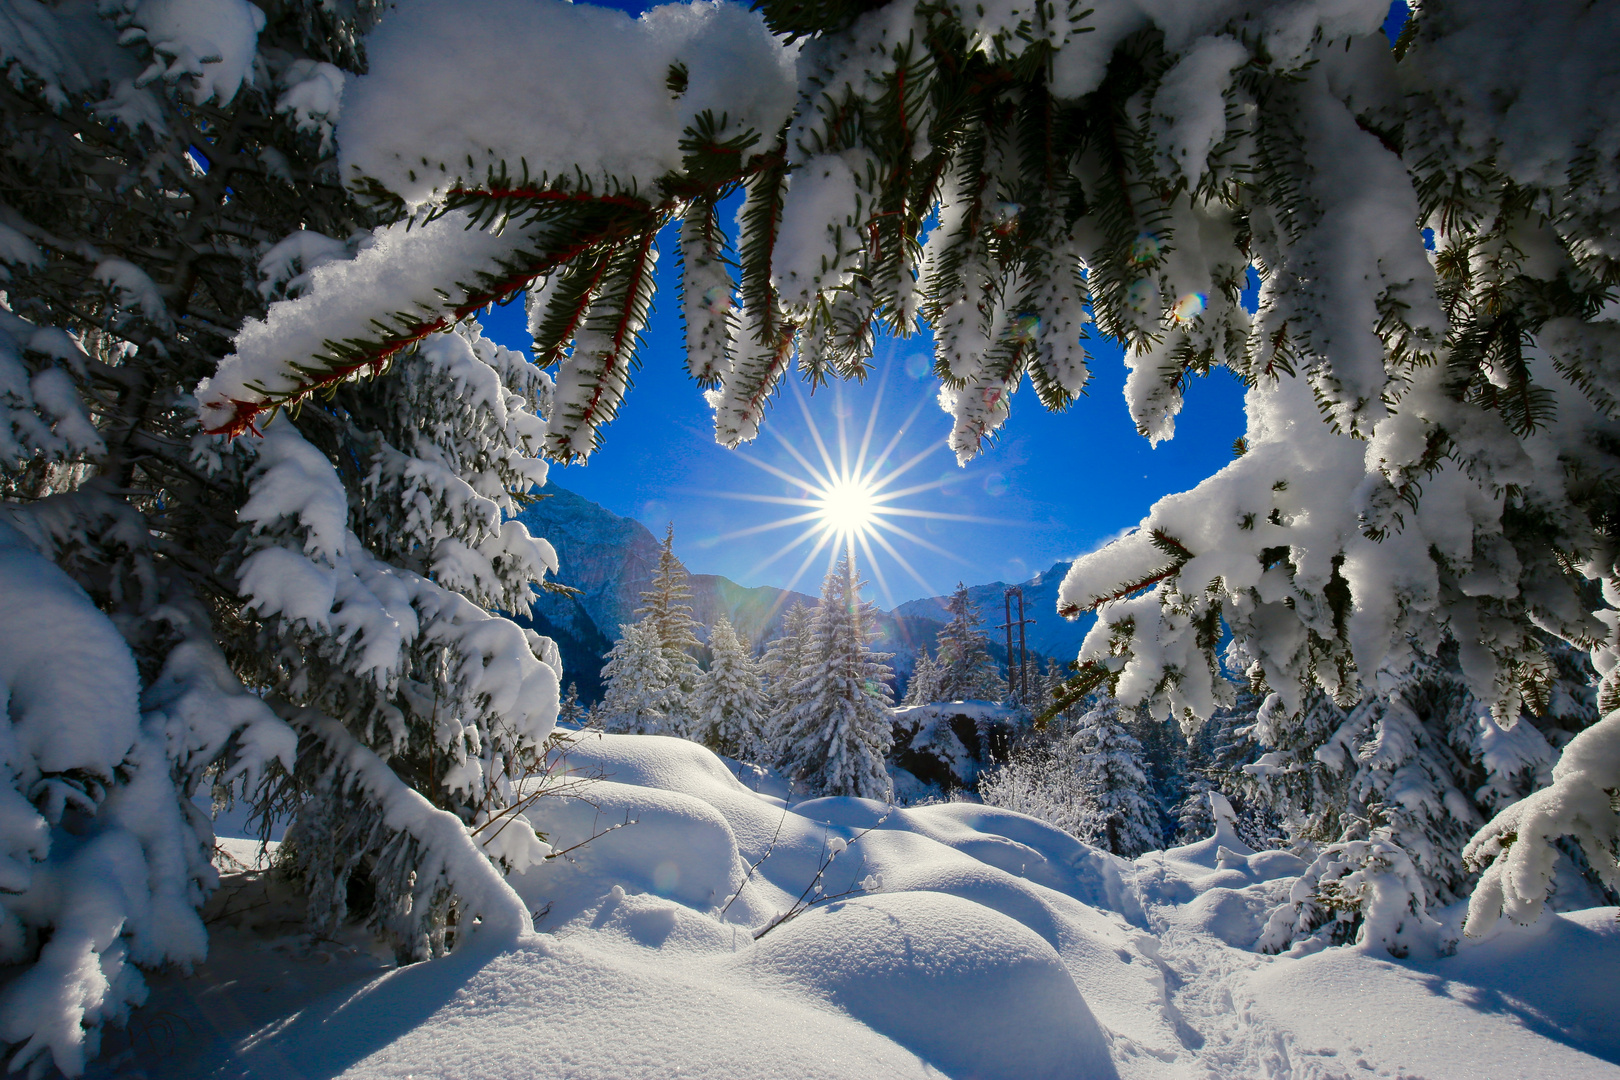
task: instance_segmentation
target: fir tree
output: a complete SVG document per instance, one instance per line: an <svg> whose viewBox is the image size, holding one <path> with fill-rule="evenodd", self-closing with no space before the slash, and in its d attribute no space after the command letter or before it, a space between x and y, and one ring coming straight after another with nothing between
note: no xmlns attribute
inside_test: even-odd
<svg viewBox="0 0 1620 1080"><path fill-rule="evenodd" d="M1273 847L1284 831L1278 819L1279 808L1253 789L1253 778L1243 770L1261 755L1262 749L1253 737L1256 713L1261 700L1243 692L1234 706L1218 710L1189 743L1186 785L1180 801L1172 810L1175 844L1187 844L1210 836L1216 825L1207 793L1219 792L1234 809L1234 828L1245 843L1259 851Z"/></svg>
<svg viewBox="0 0 1620 1080"><path fill-rule="evenodd" d="M710 630L709 643L712 659L692 702L697 720L696 739L717 752L743 761L760 762L766 750L764 726L767 704L758 665L727 619L723 615Z"/></svg>
<svg viewBox="0 0 1620 1080"><path fill-rule="evenodd" d="M604 697L593 712L602 717L602 726L606 731L635 734L685 734L685 727L675 728L671 720L671 706L680 702L673 700L671 672L666 653L654 627L646 621L620 625L621 635L608 655L603 671Z"/></svg>
<svg viewBox="0 0 1620 1080"><path fill-rule="evenodd" d="M884 762L892 741L888 711L892 673L887 654L874 653L868 646L873 635L873 606L859 597L862 582L856 576L852 557L847 554L829 571L811 622L811 648L804 675L792 690L795 702L785 718L781 766L807 792L817 795L847 795L888 801L893 789Z"/></svg>
<svg viewBox="0 0 1620 1080"><path fill-rule="evenodd" d="M579 702L577 685L574 681L570 681L559 707L557 723L575 726L585 723L587 711Z"/></svg>
<svg viewBox="0 0 1620 1080"><path fill-rule="evenodd" d="M983 621L976 607L969 598L966 586L961 583L946 605L952 618L937 636L938 662L941 669L938 692L940 701L971 700L1000 701L1005 691L1005 683L989 653L987 636L981 627Z"/></svg>
<svg viewBox="0 0 1620 1080"><path fill-rule="evenodd" d="M696 723L694 700L702 675L696 654L702 645L695 632L697 623L692 614L688 571L673 552L673 527L671 523L667 528L650 587L641 594L641 605L635 612L658 639L669 672L670 686L665 699L668 733L685 735L693 730Z"/></svg>
<svg viewBox="0 0 1620 1080"><path fill-rule="evenodd" d="M1067 749L1074 758L1077 785L1087 794L1086 838L1116 854L1130 858L1163 846L1160 805L1154 797L1140 742L1128 732L1119 702L1106 699L1085 712L1074 722Z"/></svg>
<svg viewBox="0 0 1620 1080"><path fill-rule="evenodd" d="M923 647L919 647L917 658L909 681L903 703L908 706L923 705L942 700L941 683L944 672L941 665Z"/></svg>
<svg viewBox="0 0 1620 1080"><path fill-rule="evenodd" d="M781 634L769 643L761 660L761 665L768 701L768 714L764 735L768 757L773 761L780 760L785 750L783 743L786 731L786 718L795 703L793 690L805 677L807 660L811 655L812 610L797 600L784 613Z"/></svg>
<svg viewBox="0 0 1620 1080"><path fill-rule="evenodd" d="M9 762L19 790L2 841L24 861L0 903L13 978L0 1005L17 1068L81 1072L105 1021L120 1021L145 991L136 965L188 964L202 957L207 937L195 911L213 886L206 825L191 809L193 795L246 799L294 819L280 856L304 886L315 931L363 916L408 958L439 952L480 925L516 933L525 917L514 893L490 886L489 857L511 869L545 851L522 817L482 851L463 829L446 831L440 813L473 825L505 807L511 783L536 761L555 709L555 649L481 606L526 611L532 584L555 564L546 546L503 518L545 473L538 452L550 379L519 355L483 342L473 327L413 339L406 363L264 424L265 439L215 439L198 430L192 393L272 302L295 299L356 253L359 237L387 216L342 187L331 137L341 88L362 66L359 40L378 6L273 0L161 9L159 5L35 6L3 51L8 85L0 105L0 176L7 192L0 227L0 401L1 595L32 596L12 575L21 572L42 594L0 613L0 655L27 657L23 643L55 640L40 620L73 613L77 644L56 650L100 674L102 730L41 770L27 755ZM61 860L114 848L151 862L151 874L127 860L120 889ZM35 700L68 702L83 693L60 664L34 664ZM104 996L63 993L86 970L106 979ZM18 672L8 671L13 724L29 725ZM88 823L67 843L64 812ZM375 899L351 913L349 896Z"/></svg>

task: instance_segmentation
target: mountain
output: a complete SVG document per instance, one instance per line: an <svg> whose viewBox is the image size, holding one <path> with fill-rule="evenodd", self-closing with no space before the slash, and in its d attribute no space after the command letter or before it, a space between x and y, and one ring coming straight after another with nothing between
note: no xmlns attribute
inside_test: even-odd
<svg viewBox="0 0 1620 1080"><path fill-rule="evenodd" d="M1047 570L1017 584L1024 593L1024 618L1034 620L1026 626L1026 642L1029 650L1066 662L1073 659L1093 620L1089 616L1072 622L1057 615L1057 591L1071 563L1061 560ZM969 598L983 617L986 630L995 641L1005 641L1005 631L998 627L1007 621L1005 593L1008 583L998 582L968 587ZM895 608L895 615L946 622L950 619L947 595L910 601Z"/></svg>
<svg viewBox="0 0 1620 1080"><path fill-rule="evenodd" d="M556 550L560 567L553 580L579 590L577 597L545 593L536 598L530 618L517 620L556 640L564 662L565 682L576 682L582 702L598 701L602 692L600 667L622 624L634 621L641 594L650 586L661 543L643 523L616 514L556 484L548 482L537 501L518 517L533 534L548 539ZM780 634L783 614L795 601L814 607L816 596L764 586L746 587L718 575L694 574L690 577L693 613L699 624L699 637L723 613L755 646ZM894 654L898 696L909 678L920 646L931 646L948 617L940 597L903 604L893 612L878 612L875 649ZM989 624L1001 622L1003 584L997 583L970 590ZM1054 621L1055 589L1065 567L1060 563L1043 595L1039 584L1026 584L1026 611L1045 604L1044 614ZM991 630L993 657L1005 664L1005 651L998 632ZM1037 625L1030 627L1030 648L1045 654L1036 644ZM1055 630L1045 637L1058 640Z"/></svg>

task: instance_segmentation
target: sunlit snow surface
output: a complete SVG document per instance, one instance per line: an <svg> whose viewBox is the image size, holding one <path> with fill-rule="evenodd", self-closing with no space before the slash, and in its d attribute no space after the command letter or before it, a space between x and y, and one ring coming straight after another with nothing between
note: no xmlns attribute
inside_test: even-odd
<svg viewBox="0 0 1620 1080"><path fill-rule="evenodd" d="M690 742L657 737L586 735L568 755L584 799L542 798L530 814L559 849L631 821L517 881L541 933L517 945L376 974L377 959L324 942L304 961L297 949L221 931L204 980L164 980L135 1029L149 1034L120 1060L153 1076L568 1078L1108 1078L1620 1077L1620 933L1613 908L1553 917L1534 929L1506 931L1451 958L1414 964L1340 948L1300 958L1261 957L1246 949L1301 864L1283 852L1251 853L1231 833L1127 863L1024 816L963 803L900 810L844 797L785 805L767 776L741 783L723 761ZM864 880L878 888L819 904L755 940L752 933L792 906L839 839L848 844L821 880L825 894L840 894ZM150 1034L163 1009L176 1018Z"/></svg>

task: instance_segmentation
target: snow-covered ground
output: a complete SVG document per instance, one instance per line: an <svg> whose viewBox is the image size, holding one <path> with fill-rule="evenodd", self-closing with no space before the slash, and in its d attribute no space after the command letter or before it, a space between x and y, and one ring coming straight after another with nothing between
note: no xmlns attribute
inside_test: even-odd
<svg viewBox="0 0 1620 1080"><path fill-rule="evenodd" d="M232 911L215 911L214 955L193 977L162 976L126 1035L113 1035L93 1075L171 1077L727 1078L1142 1078L1620 1078L1620 930L1613 907L1549 916L1532 929L1505 928L1449 957L1413 962L1343 947L1300 957L1263 957L1248 949L1302 864L1284 852L1252 853L1226 828L1203 842L1125 862L1022 815L960 802L899 810L852 798L785 803L768 776L738 779L723 761L691 742L658 737L586 735L567 755L580 798L541 798L528 813L559 850L596 838L514 881L540 932L494 949L474 942L448 959L396 969L358 938L313 942L297 936L287 895L261 880L230 895Z"/></svg>

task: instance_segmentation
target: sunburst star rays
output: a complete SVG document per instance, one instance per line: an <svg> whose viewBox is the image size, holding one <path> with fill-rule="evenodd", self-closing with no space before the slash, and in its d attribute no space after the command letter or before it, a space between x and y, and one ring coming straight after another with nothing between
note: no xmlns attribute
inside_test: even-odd
<svg viewBox="0 0 1620 1080"><path fill-rule="evenodd" d="M805 551L783 591L791 591L824 553L829 569L842 552L859 553L891 608L895 601L880 555L885 556L926 590L932 588L893 542L913 544L965 565L972 565L960 556L902 526L896 519L922 519L997 524L1001 520L900 504L954 482L953 475L927 482L898 483L940 449L933 445L901 461L895 461L900 442L926 402L920 402L881 446L876 446L876 433L885 387L880 383L868 417L854 441L838 387L837 429L831 446L814 419L805 396L795 385L793 392L806 426L808 447L782 434L777 424L764 428L798 468L785 468L743 452L740 459L784 482L795 495L710 492L713 496L782 507L785 513L777 519L724 534L717 539L728 540L780 530L796 530L788 540L749 569L750 576L801 551Z"/></svg>

